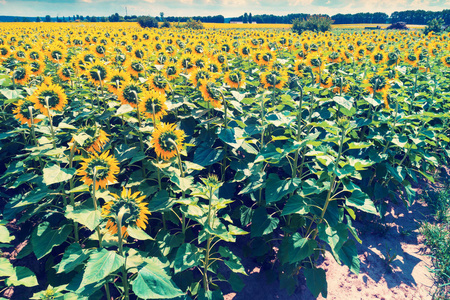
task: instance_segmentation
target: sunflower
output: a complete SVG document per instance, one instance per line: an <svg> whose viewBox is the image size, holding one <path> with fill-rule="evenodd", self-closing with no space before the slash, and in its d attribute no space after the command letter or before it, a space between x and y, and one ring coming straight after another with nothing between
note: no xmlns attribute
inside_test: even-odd
<svg viewBox="0 0 450 300"><path fill-rule="evenodd" d="M128 73L137 78L144 72L144 66L141 60L136 59L132 59L127 62L125 62L126 70Z"/></svg>
<svg viewBox="0 0 450 300"><path fill-rule="evenodd" d="M297 61L294 66L294 73L299 77L304 77L306 72L305 68L305 64L304 62L300 60L301 61Z"/></svg>
<svg viewBox="0 0 450 300"><path fill-rule="evenodd" d="M51 83L47 84L43 83L29 98L30 101L34 103L35 109L39 109L44 115L48 116L47 103L48 101L48 106L50 110L62 111L64 107L67 103L67 97L62 88L58 85Z"/></svg>
<svg viewBox="0 0 450 300"><path fill-rule="evenodd" d="M107 83L108 85L108 90L112 93L117 93L118 89L122 87L125 82L127 82L131 81L131 76L127 73L123 71L116 70L112 70L112 71L108 73Z"/></svg>
<svg viewBox="0 0 450 300"><path fill-rule="evenodd" d="M101 58L105 57L106 51L106 47L104 45L100 44L96 45L93 45L90 52L94 54L96 57Z"/></svg>
<svg viewBox="0 0 450 300"><path fill-rule="evenodd" d="M213 60L212 60L207 63L205 68L212 73L221 73L222 71L221 64L220 64Z"/></svg>
<svg viewBox="0 0 450 300"><path fill-rule="evenodd" d="M32 61L30 64L31 70L33 75L37 76L38 75L42 74L45 68L45 63L41 61L39 61L35 60L37 61Z"/></svg>
<svg viewBox="0 0 450 300"><path fill-rule="evenodd" d="M383 51L377 51L370 54L370 58L371 62L375 65L380 64L380 65L386 63L389 59L389 57L387 53Z"/></svg>
<svg viewBox="0 0 450 300"><path fill-rule="evenodd" d="M173 62L169 62L165 67L162 72L169 81L171 81L179 77L180 70L178 66Z"/></svg>
<svg viewBox="0 0 450 300"><path fill-rule="evenodd" d="M14 117L18 120L23 124L27 123L30 128L31 124L31 118L30 114L29 107L33 105L32 101L26 100L19 100L18 102L13 104L16 106L13 110ZM34 123L37 123L41 121L40 119L33 118Z"/></svg>
<svg viewBox="0 0 450 300"><path fill-rule="evenodd" d="M15 69L12 76L15 82L19 84L23 85L27 83L29 79L31 74L32 74L32 70L31 66L27 65L23 65L25 66L20 66Z"/></svg>
<svg viewBox="0 0 450 300"><path fill-rule="evenodd" d="M137 83L130 81L131 82L124 83L122 88L119 89L117 93L118 93L118 100L120 100L122 104L128 104L135 108L137 107L138 103L138 96L142 91L141 87L139 87Z"/></svg>
<svg viewBox="0 0 450 300"><path fill-rule="evenodd" d="M104 131L100 129L97 125L91 125L93 126L88 126L78 129L71 141L78 152L80 152L80 148L82 148L87 152L92 153L101 152L105 144L109 141L108 134Z"/></svg>
<svg viewBox="0 0 450 300"><path fill-rule="evenodd" d="M319 71L321 67L323 64L323 62L320 56L320 55L315 54L311 54L309 55L308 55L305 61L305 64L310 67L314 71Z"/></svg>
<svg viewBox="0 0 450 300"><path fill-rule="evenodd" d="M147 91L142 94L141 99L139 103L139 111L147 118L153 119L154 116L157 122L165 115L167 115L167 110L168 108L165 102L166 100L165 95L153 90L151 91Z"/></svg>
<svg viewBox="0 0 450 300"><path fill-rule="evenodd" d="M325 89L328 88L329 88L333 85L333 81L331 77L328 75L323 75L325 76L320 76L320 79L318 75L315 79L317 84L318 82L319 84L319 79L320 81L320 86Z"/></svg>
<svg viewBox="0 0 450 300"><path fill-rule="evenodd" d="M225 72L224 80L230 87L238 89L239 88L243 86L245 82L245 76L243 72L236 70L232 71L230 71L226 73Z"/></svg>
<svg viewBox="0 0 450 300"><path fill-rule="evenodd" d="M419 61L419 58L415 53L411 52L407 54L406 54L404 58L405 63L406 62L413 67L416 67Z"/></svg>
<svg viewBox="0 0 450 300"><path fill-rule="evenodd" d="M86 64L90 63L94 63L96 61L96 57L91 53L87 51L83 51L85 52L82 52L76 56L74 56L71 60L74 67L79 70L84 71L85 69Z"/></svg>
<svg viewBox="0 0 450 300"><path fill-rule="evenodd" d="M222 107L221 96L214 88L214 82L211 80L201 80L200 83L199 89L205 101L211 103L213 107L217 108L221 108Z"/></svg>
<svg viewBox="0 0 450 300"><path fill-rule="evenodd" d="M209 79L213 77L211 73L206 70L198 69L192 72L190 76L190 81L194 84L192 85L197 86L200 80L205 80Z"/></svg>
<svg viewBox="0 0 450 300"><path fill-rule="evenodd" d="M1 46L0 49L0 60L2 59L6 59L11 53L10 49L9 48L5 46Z"/></svg>
<svg viewBox="0 0 450 300"><path fill-rule="evenodd" d="M116 218L121 210L126 210L122 218L122 223L121 232L124 238L128 236L127 229L128 226L136 226L144 230L145 230L148 223L148 216L150 212L147 207L148 203L144 202L145 196L139 196L140 192L131 193L131 189L128 190L124 187L120 195L121 196L111 193L114 199L105 203L102 207L102 216L108 220L106 224L106 228L112 236L118 232L118 228L116 222Z"/></svg>
<svg viewBox="0 0 450 300"><path fill-rule="evenodd" d="M341 56L340 58L340 53L335 51L332 51L327 57L327 61L331 63L338 63L342 61Z"/></svg>
<svg viewBox="0 0 450 300"><path fill-rule="evenodd" d="M133 58L134 59L136 59L140 60L145 58L146 56L146 51L142 46L138 46L134 48L131 53Z"/></svg>
<svg viewBox="0 0 450 300"><path fill-rule="evenodd" d="M27 60L27 56L25 51L21 49L20 49L16 51L15 50L14 55L15 59L21 62L25 62Z"/></svg>
<svg viewBox="0 0 450 300"><path fill-rule="evenodd" d="M262 73L260 78L261 82L262 83L264 88L274 87L280 89L281 89L288 80L288 76L286 72L284 71L273 70L271 71Z"/></svg>
<svg viewBox="0 0 450 300"><path fill-rule="evenodd" d="M159 93L164 93L168 90L170 89L169 84L167 80L163 75L159 74L153 74L148 78L148 82L152 89L153 88L155 90L161 92Z"/></svg>
<svg viewBox="0 0 450 300"><path fill-rule="evenodd" d="M98 189L99 187L105 189L107 184L112 184L116 182L116 176L119 172L119 164L117 160L113 156L109 156L109 150L100 155L94 152L89 158L85 158L81 164L81 168L77 170L77 175L82 176L81 180L85 184L89 186L93 184L94 175L96 175L95 188Z"/></svg>
<svg viewBox="0 0 450 300"><path fill-rule="evenodd" d="M365 88L371 93L378 92L386 95L388 88L389 90L390 86L385 76L381 75L373 75L368 79L363 81L363 83L366 83L371 84Z"/></svg>
<svg viewBox="0 0 450 300"><path fill-rule="evenodd" d="M441 62L447 67L450 67L450 55L446 55L448 56L444 56L441 58Z"/></svg>
<svg viewBox="0 0 450 300"><path fill-rule="evenodd" d="M169 160L177 155L177 151L181 150L184 139L184 131L176 129L176 124L163 123L159 123L153 132L152 137L151 145L155 147L155 151L158 156L165 160Z"/></svg>
<svg viewBox="0 0 450 300"><path fill-rule="evenodd" d="M246 57L248 57L251 53L251 48L245 45L240 47L239 46L238 52L241 56Z"/></svg>
<svg viewBox="0 0 450 300"><path fill-rule="evenodd" d="M183 57L182 55L178 61L179 64L181 69L186 73L189 73L194 70L195 66L193 60L194 62L193 56L189 54L184 54Z"/></svg>
<svg viewBox="0 0 450 300"><path fill-rule="evenodd" d="M264 50L261 54L259 61L257 63L261 66L267 66L277 59L275 53L269 50Z"/></svg>
<svg viewBox="0 0 450 300"><path fill-rule="evenodd" d="M90 82L94 84L99 84L105 81L108 75L109 71L108 69L103 63L99 62L95 62L95 63L86 64L84 73L87 77Z"/></svg>
<svg viewBox="0 0 450 300"><path fill-rule="evenodd" d="M51 45L47 51L47 56L51 61L55 63L59 63L64 62L65 57L66 55L66 51L64 47L59 45Z"/></svg>
<svg viewBox="0 0 450 300"><path fill-rule="evenodd" d="M59 78L63 81L70 81L72 76L74 76L75 72L74 68L69 65L64 65L58 70L58 74Z"/></svg>

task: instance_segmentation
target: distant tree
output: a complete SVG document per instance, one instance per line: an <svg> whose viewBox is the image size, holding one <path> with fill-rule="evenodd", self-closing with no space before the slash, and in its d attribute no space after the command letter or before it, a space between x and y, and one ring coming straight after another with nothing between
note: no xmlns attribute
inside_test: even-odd
<svg viewBox="0 0 450 300"><path fill-rule="evenodd" d="M15 17L13 22L20 22L19 18L16 17L16 19Z"/></svg>
<svg viewBox="0 0 450 300"><path fill-rule="evenodd" d="M87 16L85 17L86 21L90 22L90 16Z"/></svg>
<svg viewBox="0 0 450 300"><path fill-rule="evenodd" d="M106 17L102 16L100 19L100 22L106 22L106 20L107 22Z"/></svg>
<svg viewBox="0 0 450 300"><path fill-rule="evenodd" d="M22 22L30 22L30 20L28 18L24 17L22 18Z"/></svg>
<svg viewBox="0 0 450 300"><path fill-rule="evenodd" d="M68 19L69 22L71 22L71 16L69 16Z"/></svg>
<svg viewBox="0 0 450 300"><path fill-rule="evenodd" d="M440 33L443 29L444 24L444 20L441 18L437 19L434 19L428 22L428 23L424 30L424 34L427 34L431 32L438 33Z"/></svg>
<svg viewBox="0 0 450 300"><path fill-rule="evenodd" d="M248 14L246 13L244 13L243 18L243 23L245 23L243 24L248 23Z"/></svg>
<svg viewBox="0 0 450 300"><path fill-rule="evenodd" d="M45 22L51 22L51 16L50 15L46 15L45 18Z"/></svg>
<svg viewBox="0 0 450 300"><path fill-rule="evenodd" d="M92 16L90 19L90 22L97 22L98 21L96 16Z"/></svg>
<svg viewBox="0 0 450 300"><path fill-rule="evenodd" d="M306 31L321 32L331 31L331 25L333 21L330 17L326 17L320 16L314 15L316 16L312 16L305 20L296 19L294 20L292 30L297 33L300 34Z"/></svg>
<svg viewBox="0 0 450 300"><path fill-rule="evenodd" d="M170 22L166 20L164 20L163 25L162 23L161 28L170 28L171 26Z"/></svg>
<svg viewBox="0 0 450 300"><path fill-rule="evenodd" d="M112 22L118 22L120 21L120 17L118 13L116 13L114 14L109 17L109 21Z"/></svg>
<svg viewBox="0 0 450 300"><path fill-rule="evenodd" d="M252 13L249 13L248 18L248 23L250 23L250 25L253 21Z"/></svg>
<svg viewBox="0 0 450 300"><path fill-rule="evenodd" d="M195 20L191 18L191 19L188 20L184 26L184 28L193 29L204 29L204 26L202 22L198 20Z"/></svg>
<svg viewBox="0 0 450 300"><path fill-rule="evenodd" d="M67 22L64 16L63 15L62 22Z"/></svg>
<svg viewBox="0 0 450 300"><path fill-rule="evenodd" d="M79 18L79 20L83 21L85 19L84 16L80 15Z"/></svg>
<svg viewBox="0 0 450 300"><path fill-rule="evenodd" d="M164 12L160 12L160 18L161 22L164 22Z"/></svg>
<svg viewBox="0 0 450 300"><path fill-rule="evenodd" d="M76 21L77 19L75 15L73 15L73 21Z"/></svg>
<svg viewBox="0 0 450 300"><path fill-rule="evenodd" d="M80 15L76 15L76 20L80 20Z"/></svg>
<svg viewBox="0 0 450 300"><path fill-rule="evenodd" d="M158 22L155 18L148 16L141 16L137 18L137 21L142 28L158 28Z"/></svg>
<svg viewBox="0 0 450 300"><path fill-rule="evenodd" d="M59 16L57 16L56 22L61 22L61 18L60 20Z"/></svg>
<svg viewBox="0 0 450 300"><path fill-rule="evenodd" d="M39 23L40 21L41 23L41 21L40 17L36 17L36 20L35 21Z"/></svg>

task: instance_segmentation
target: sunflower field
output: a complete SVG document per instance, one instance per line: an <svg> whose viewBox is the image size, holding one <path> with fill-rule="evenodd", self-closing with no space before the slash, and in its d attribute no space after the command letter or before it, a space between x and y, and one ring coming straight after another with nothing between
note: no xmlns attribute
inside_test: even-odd
<svg viewBox="0 0 450 300"><path fill-rule="evenodd" d="M450 49L449 35L424 35L419 32L362 31L337 34L294 33L271 30L225 30L143 29L131 24L15 24L0 27L0 248L10 257L0 257L0 292L11 288L34 299L223 299L223 290L242 291L248 271L242 263L243 255L271 263L281 287L294 293L300 275L313 295L327 297L326 273L316 262L326 253L358 275L360 265L355 244L363 242L353 224L364 213L382 217L391 201L401 199L408 206L415 196L413 184L423 179L433 181L433 173L449 161Z"/></svg>

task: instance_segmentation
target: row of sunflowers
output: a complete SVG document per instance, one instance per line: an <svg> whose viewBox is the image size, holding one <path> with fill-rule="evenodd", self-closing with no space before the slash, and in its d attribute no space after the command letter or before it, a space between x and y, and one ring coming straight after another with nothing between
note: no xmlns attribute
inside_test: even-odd
<svg viewBox="0 0 450 300"><path fill-rule="evenodd" d="M249 256L270 267L282 287L294 294L300 276L306 276L306 284L314 297L327 295L326 271L317 266L317 260L327 252L357 275L360 269L356 243L363 243L353 223L374 214L382 218L391 201L401 199L407 206L415 199L413 184L422 179L433 181L433 174L449 161L449 36L406 32L377 31L317 34L309 32L300 35L272 30L226 30L142 29L133 24L14 24L0 27L0 161L0 247L10 256L1 257L0 287L24 286L23 295L40 299L223 299L223 293L243 291L248 270L240 257ZM21 244L20 251L6 252ZM23 267L22 261L34 262Z"/></svg>

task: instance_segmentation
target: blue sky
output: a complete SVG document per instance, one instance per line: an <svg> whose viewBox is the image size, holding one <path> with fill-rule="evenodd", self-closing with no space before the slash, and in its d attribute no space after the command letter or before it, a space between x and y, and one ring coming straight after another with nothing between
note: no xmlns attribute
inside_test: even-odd
<svg viewBox="0 0 450 300"><path fill-rule="evenodd" d="M290 13L325 13L331 15L338 13L377 12L385 12L389 14L394 11L413 9L436 10L450 9L450 1L440 0L331 0L209 0L85 0L0 0L0 15L31 16L44 16L48 14L52 16L86 15L107 16L117 12L124 16L126 7L129 15L148 15L157 16L160 12L164 12L166 16L201 16L222 14L226 17L239 16L246 12L255 14L269 14L284 15Z"/></svg>

